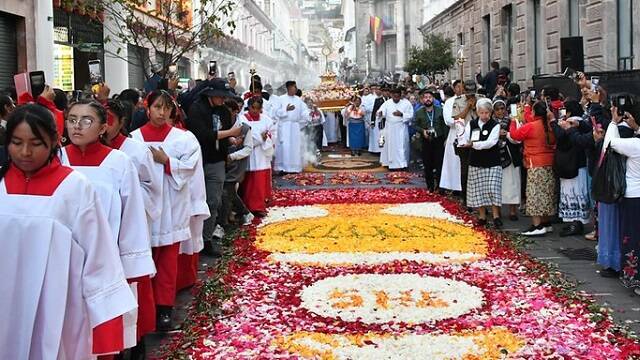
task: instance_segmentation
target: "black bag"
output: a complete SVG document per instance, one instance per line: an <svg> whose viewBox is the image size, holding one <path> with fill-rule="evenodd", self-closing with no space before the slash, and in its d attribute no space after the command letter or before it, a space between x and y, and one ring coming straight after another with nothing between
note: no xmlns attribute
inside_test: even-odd
<svg viewBox="0 0 640 360"><path fill-rule="evenodd" d="M618 202L624 196L626 189L626 157L615 152L609 147L606 151L602 162L596 169L594 175L592 185L592 194L595 201L611 204Z"/></svg>
<svg viewBox="0 0 640 360"><path fill-rule="evenodd" d="M570 179L575 178L578 174L579 170L578 161L578 153L579 149L571 145L567 150L558 148L554 154L553 169L555 173L559 178L566 179Z"/></svg>
<svg viewBox="0 0 640 360"><path fill-rule="evenodd" d="M512 164L512 159L507 145L506 144L500 148L499 147L501 167L503 168L503 169L508 167L508 166Z"/></svg>

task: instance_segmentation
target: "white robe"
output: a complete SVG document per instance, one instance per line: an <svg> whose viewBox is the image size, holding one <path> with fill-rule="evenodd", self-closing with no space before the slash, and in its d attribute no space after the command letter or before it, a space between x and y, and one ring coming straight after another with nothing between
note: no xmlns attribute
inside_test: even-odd
<svg viewBox="0 0 640 360"><path fill-rule="evenodd" d="M283 95L279 100L279 107L276 113L278 120L278 127L277 134L278 140L275 151L275 161L274 170L292 173L297 173L302 172L304 166L303 141L303 134L301 130L304 125L308 123L309 119L309 110L305 103L297 96L293 96ZM289 104L294 105L295 109L291 111L285 110Z"/></svg>
<svg viewBox="0 0 640 360"><path fill-rule="evenodd" d="M68 155L66 147L61 149L61 161L63 165L68 166L85 175L90 181L97 193L104 213L107 217L111 229L112 241L119 249L121 262L127 279L153 275L156 271L151 252L150 242L142 190L135 165L127 155L117 149L112 149L99 166L91 166L71 164Z"/></svg>
<svg viewBox="0 0 640 360"><path fill-rule="evenodd" d="M374 153L381 153L383 148L379 147L380 133L381 135L380 124L381 118L376 116L373 113L373 108L375 104L375 100L379 97L375 97L373 101L370 106L371 106L371 112L368 116L366 123L366 126L370 129L369 144L368 151ZM371 120L371 116L374 116L374 126L372 129L370 124Z"/></svg>
<svg viewBox="0 0 640 360"><path fill-rule="evenodd" d="M145 207L149 220L153 221L158 219L161 213L162 193L162 186L161 188L162 179L157 172L153 172L154 162L152 154L148 147L141 142L127 137L118 149L128 155L133 162L138 172L139 179L143 190L143 196Z"/></svg>
<svg viewBox="0 0 640 360"><path fill-rule="evenodd" d="M443 108L443 117L446 124L450 129L445 144L445 148L439 188L455 191L461 191L461 167L460 158L455 153L453 145L458 133L452 114L455 97L451 97L445 101Z"/></svg>
<svg viewBox="0 0 640 360"><path fill-rule="evenodd" d="M373 93L362 97L362 105L365 110L365 115L364 119L365 125L365 133L367 137L366 145L368 143L370 148L372 138L376 138L375 129L371 127L371 118L375 101L378 97ZM378 135L376 141L376 143L379 139L379 128L377 131Z"/></svg>
<svg viewBox="0 0 640 360"><path fill-rule="evenodd" d="M408 167L408 160L407 156L409 147L408 125L413 117L413 107L409 101L405 99L401 99L397 104L392 99L388 99L381 107L379 111L382 115L382 118L386 118L385 127L385 144L381 151L381 156L380 161L383 166L387 166L391 169L401 169ZM396 116L392 114L396 111L400 111L403 116Z"/></svg>
<svg viewBox="0 0 640 360"><path fill-rule="evenodd" d="M43 196L7 194L5 180L0 181L0 245L5 255L0 257L0 274L3 279L0 283L0 359L91 359L92 339L92 328L137 308L137 303L126 281L116 245L113 241L110 228L95 191L84 175L74 170L58 185L52 196Z"/></svg>
<svg viewBox="0 0 640 360"><path fill-rule="evenodd" d="M203 160L200 147L194 135L190 132L186 130L185 135L193 137L193 141L198 145L198 157L197 164L195 168L195 172L189 184L190 193L191 215L189 223L191 235L189 240L181 242L179 253L182 254L192 255L198 253L204 248L203 235L203 227L204 221L210 217L210 212L206 200L206 189L204 175Z"/></svg>
<svg viewBox="0 0 640 360"><path fill-rule="evenodd" d="M253 149L250 156L248 171L256 171L270 169L274 153L274 143L277 141L274 137L273 130L275 126L272 119L262 114L259 121L250 121L245 117L243 117L243 123L248 124L251 128L251 134L253 141ZM270 134L265 141L263 140L262 135L266 130Z"/></svg>
<svg viewBox="0 0 640 360"><path fill-rule="evenodd" d="M339 129L337 120L334 111L325 113L325 121L324 125L323 125L327 140L328 143L337 143L339 140Z"/></svg>
<svg viewBox="0 0 640 360"><path fill-rule="evenodd" d="M190 221L192 211L190 199L190 191L189 184L196 171L197 162L201 152L198 142L193 139L193 135L189 135L184 131L173 127L163 141L145 141L141 129L134 130L131 134L134 139L144 142L148 146L161 147L170 158L170 174L166 174L163 165L154 162L153 172L162 177L162 201L160 218L152 223L151 246L156 247L171 245L191 238Z"/></svg>

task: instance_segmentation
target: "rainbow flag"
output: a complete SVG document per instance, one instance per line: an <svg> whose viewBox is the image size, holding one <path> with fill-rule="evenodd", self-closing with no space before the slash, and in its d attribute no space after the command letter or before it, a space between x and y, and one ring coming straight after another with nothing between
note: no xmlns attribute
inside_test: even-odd
<svg viewBox="0 0 640 360"><path fill-rule="evenodd" d="M377 45L381 45L382 41L383 23L381 18L376 16L370 16L370 33L372 40L374 40Z"/></svg>

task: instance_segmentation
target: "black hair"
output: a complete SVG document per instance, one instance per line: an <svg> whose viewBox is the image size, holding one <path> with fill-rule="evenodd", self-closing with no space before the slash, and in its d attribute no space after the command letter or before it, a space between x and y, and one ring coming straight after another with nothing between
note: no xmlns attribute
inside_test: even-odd
<svg viewBox="0 0 640 360"><path fill-rule="evenodd" d="M263 87L260 81L254 81L250 87L249 91L253 93L257 92L261 92L263 89Z"/></svg>
<svg viewBox="0 0 640 360"><path fill-rule="evenodd" d="M549 97L552 101L554 100L558 100L560 97L559 89L556 87L551 86L547 85L548 86L543 87L542 91L544 92L544 96Z"/></svg>
<svg viewBox="0 0 640 360"><path fill-rule="evenodd" d="M547 112L548 110L545 102L541 101L536 101L533 106L534 116L537 117L541 117L542 122L545 134L545 140L547 145L550 145L550 130L547 118Z"/></svg>
<svg viewBox="0 0 640 360"><path fill-rule="evenodd" d="M500 67L499 63L496 61L492 61L490 65L492 69L498 70Z"/></svg>
<svg viewBox="0 0 640 360"><path fill-rule="evenodd" d="M128 134L126 131L131 120L132 112L132 106L129 102L125 101L121 101L116 99L112 99L107 101L107 111L111 111L119 119L122 124L121 130L120 131L123 135L128 136Z"/></svg>
<svg viewBox="0 0 640 360"><path fill-rule="evenodd" d="M521 90L520 86L516 83L514 81L507 86L507 92L513 97L517 96L520 94Z"/></svg>
<svg viewBox="0 0 640 360"><path fill-rule="evenodd" d="M53 89L53 90L55 94L54 100L53 101L57 109L64 112L67 108L69 103L67 95L63 90L57 88Z"/></svg>
<svg viewBox="0 0 640 360"><path fill-rule="evenodd" d="M455 92L451 86L445 86L443 90L444 94L448 97L452 97L455 96Z"/></svg>
<svg viewBox="0 0 640 360"><path fill-rule="evenodd" d="M46 144L47 142L45 136L48 136L51 143L50 160L54 158L59 149L57 140L58 138L57 128L52 113L44 107L36 104L27 104L16 108L8 117L6 127L6 137L8 144L11 140L16 129L21 123L26 122L29 126L35 137ZM4 177L9 168L11 161L10 156L7 156L7 159L0 169L0 180Z"/></svg>
<svg viewBox="0 0 640 360"><path fill-rule="evenodd" d="M145 101L147 108L150 108L154 102L160 98L167 104L171 106L172 109L170 117L174 120L176 118L177 110L176 104L170 94L165 90L154 90L148 94Z"/></svg>
<svg viewBox="0 0 640 360"><path fill-rule="evenodd" d="M140 93L135 89L125 89L118 95L117 99L123 101L128 101L134 105L134 106L139 102L140 98Z"/></svg>
<svg viewBox="0 0 640 360"><path fill-rule="evenodd" d="M302 97L302 93L303 94L301 89L297 89L296 94L294 94L298 97Z"/></svg>
<svg viewBox="0 0 640 360"><path fill-rule="evenodd" d="M564 103L564 106L567 112L571 114L571 116L573 116L582 117L584 113L583 107L581 105L577 100L573 99L569 98L571 99L567 99Z"/></svg>
<svg viewBox="0 0 640 360"><path fill-rule="evenodd" d="M0 117L4 117L8 115L5 109L5 108L10 105L14 103L13 102L12 98L8 95L0 94Z"/></svg>
<svg viewBox="0 0 640 360"><path fill-rule="evenodd" d="M98 119L101 124L106 124L107 120L107 116L105 107L101 104L95 100L91 99L81 99L81 100L71 103L68 108L67 114L77 105L87 105L95 111L98 116Z"/></svg>
<svg viewBox="0 0 640 360"><path fill-rule="evenodd" d="M231 111L240 111L240 107L237 102L233 99L227 99L224 101L224 105Z"/></svg>
<svg viewBox="0 0 640 360"><path fill-rule="evenodd" d="M258 103L259 103L261 108L262 108L263 104L262 98L260 97L253 97L249 99L248 104L248 108L251 108L253 104Z"/></svg>
<svg viewBox="0 0 640 360"><path fill-rule="evenodd" d="M458 79L459 80L455 80L452 85L452 88L455 88L458 84L462 83L462 80Z"/></svg>

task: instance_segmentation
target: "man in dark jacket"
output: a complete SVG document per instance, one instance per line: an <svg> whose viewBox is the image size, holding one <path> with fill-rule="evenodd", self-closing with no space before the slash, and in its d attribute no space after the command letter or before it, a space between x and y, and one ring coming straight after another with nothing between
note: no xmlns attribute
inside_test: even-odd
<svg viewBox="0 0 640 360"><path fill-rule="evenodd" d="M449 127L445 124L443 116L442 108L434 106L435 93L434 90L429 89L421 91L421 101L423 105L415 114L415 122L414 126L420 139L416 140L421 142L421 152L424 168L424 172L427 188L431 191L435 191L435 184L439 183L440 174L442 167L442 162L444 154L444 142L448 135Z"/></svg>
<svg viewBox="0 0 640 360"><path fill-rule="evenodd" d="M486 96L491 100L495 94L498 81L499 70L500 68L499 63L494 61L491 65L492 70L483 77L479 71L476 75L476 80L478 84L485 88L487 92Z"/></svg>
<svg viewBox="0 0 640 360"><path fill-rule="evenodd" d="M186 126L196 137L202 150L207 201L211 217L204 222L203 235L206 251L215 255L221 255L219 239L225 234L219 225L221 221L218 216L225 179L225 163L228 153L228 138L232 136L239 136L241 132L241 127L232 127L235 121L232 117L228 108L224 106L225 99L235 96L229 90L229 84L224 79L212 79L206 88L202 90L200 96L189 108Z"/></svg>

